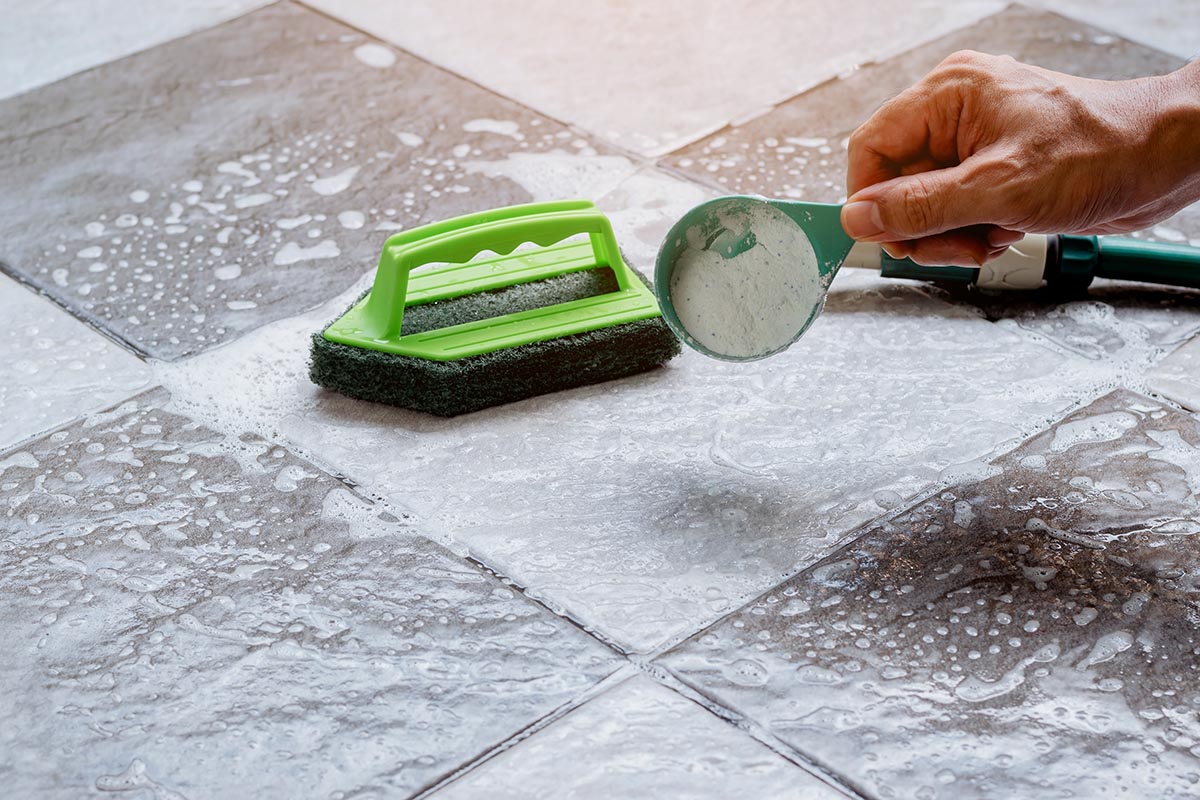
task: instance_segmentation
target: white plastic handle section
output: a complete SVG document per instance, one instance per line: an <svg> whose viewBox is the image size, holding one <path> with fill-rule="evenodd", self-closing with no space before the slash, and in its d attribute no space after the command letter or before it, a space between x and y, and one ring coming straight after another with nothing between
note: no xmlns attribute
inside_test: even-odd
<svg viewBox="0 0 1200 800"><path fill-rule="evenodd" d="M976 283L978 287L1009 290L1032 290L1041 288L1044 284L1048 236L1037 234L1028 234L1024 239L1009 247L1007 251L998 258L981 267Z"/></svg>
<svg viewBox="0 0 1200 800"><path fill-rule="evenodd" d="M856 242L851 249L841 267L859 268L879 270L881 265L882 251L878 243Z"/></svg>

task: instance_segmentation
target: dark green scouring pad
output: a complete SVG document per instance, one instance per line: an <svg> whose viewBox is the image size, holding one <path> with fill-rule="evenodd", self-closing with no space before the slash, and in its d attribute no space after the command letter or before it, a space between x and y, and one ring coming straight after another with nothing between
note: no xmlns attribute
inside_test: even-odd
<svg viewBox="0 0 1200 800"><path fill-rule="evenodd" d="M680 344L660 315L600 329L447 361L437 361L356 347L327 340L323 330L312 337L310 376L314 383L355 398L405 407L441 416L454 416L543 394L637 374L660 365L680 353ZM403 317L401 335L409 335L604 294L617 290L617 282L609 269L599 268L408 307Z"/></svg>

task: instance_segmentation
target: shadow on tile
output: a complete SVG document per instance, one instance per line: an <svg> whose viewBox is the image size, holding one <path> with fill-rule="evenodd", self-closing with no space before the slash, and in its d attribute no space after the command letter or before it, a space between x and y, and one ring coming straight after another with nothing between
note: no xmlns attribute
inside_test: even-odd
<svg viewBox="0 0 1200 800"><path fill-rule="evenodd" d="M1200 778L1200 558L1193 543L1200 530L1196 512L1200 478L1200 421L1124 390L1106 396L996 461L991 478L950 489L869 529L856 541L664 656L660 662L688 683L767 728L871 796L946 798L1042 795L1191 797Z"/></svg>

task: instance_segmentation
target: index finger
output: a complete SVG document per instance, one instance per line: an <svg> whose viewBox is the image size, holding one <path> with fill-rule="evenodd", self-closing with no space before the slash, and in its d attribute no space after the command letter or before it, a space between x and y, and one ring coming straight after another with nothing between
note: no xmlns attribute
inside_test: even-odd
<svg viewBox="0 0 1200 800"><path fill-rule="evenodd" d="M957 109L955 100L927 77L883 105L851 135L848 146L847 195L851 196L866 187L904 175L957 164Z"/></svg>

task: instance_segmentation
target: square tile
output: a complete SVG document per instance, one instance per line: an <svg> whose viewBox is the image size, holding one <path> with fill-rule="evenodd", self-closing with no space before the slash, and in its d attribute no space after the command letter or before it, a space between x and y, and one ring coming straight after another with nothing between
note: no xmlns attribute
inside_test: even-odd
<svg viewBox="0 0 1200 800"><path fill-rule="evenodd" d="M93 0L83 3L66 0L40 0L36 3L3 2L0 7L5 23L0 29L0 98L21 93L81 71L221 22L266 4L272 0L174 0L166 3L155 0Z"/></svg>
<svg viewBox="0 0 1200 800"><path fill-rule="evenodd" d="M712 798L716 800L735 796L800 800L834 800L845 797L742 732L688 700L640 675L602 694L432 795L437 800L458 800L481 797L520 800L531 797L581 798L617 797Z"/></svg>
<svg viewBox="0 0 1200 800"><path fill-rule="evenodd" d="M1014 5L971 26L891 58L877 60L811 90L746 123L732 126L663 158L662 163L708 181L732 193L748 193L825 202L837 202L845 197L846 145L849 135L885 102L918 81L953 51L969 49L1008 54L1019 60L1064 72L1098 78L1117 79L1169 72L1183 64L1180 58L1114 37L1085 24L1050 13Z"/></svg>
<svg viewBox="0 0 1200 800"><path fill-rule="evenodd" d="M170 360L212 347L271 320L296 314L336 296L376 263L384 239L394 230L489 207L528 201L531 193L505 176L506 163L538 163L541 184L562 174L565 162L590 165L586 172L570 171L566 191L598 197L635 169L624 157L599 155L574 133L513 103L297 5L282 2L206 32L154 49L0 104L0 126L10 141L0 158L0 263L140 352Z"/></svg>
<svg viewBox="0 0 1200 800"><path fill-rule="evenodd" d="M590 0L565 4L547 0L479 5L468 0L379 3L372 0L309 0L310 4L550 116L578 126L630 150L651 155L665 153L734 121L760 112L806 88L866 61L900 52L1001 9L1004 3L988 0L903 2L899 0L847 0L796 5L782 0L731 3L714 0L627 4Z"/></svg>
<svg viewBox="0 0 1200 800"><path fill-rule="evenodd" d="M786 355L738 366L687 353L660 371L447 420L355 401L313 388L307 378L307 337L343 310L365 283L315 312L270 326L216 352L172 366L162 376L180 401L207 420L235 419L286 439L401 506L423 533L464 546L490 566L626 649L647 652L683 637L830 551L846 533L931 484L967 469L1058 416L1114 377L1100 365L1048 350L904 284L850 274L839 276L822 319ZM632 210L615 218L619 240L641 246L638 230L654 233L694 201L693 191L642 173L623 183L611 205Z"/></svg>
<svg viewBox="0 0 1200 800"><path fill-rule="evenodd" d="M146 386L151 378L151 370L139 360L48 301L7 278L0 275L0 307L4 314L0 329L0 449L66 422L85 412L103 407L130 396Z"/></svg>
<svg viewBox="0 0 1200 800"><path fill-rule="evenodd" d="M1200 778L1200 641L1200 558L1194 544L1200 476L1200 422L1142 396L1118 390L1078 412L996 461L990 477L951 488L871 528L860 538L663 657L660 663L704 694L753 719L869 796L934 798L1054 796L1193 797Z"/></svg>
<svg viewBox="0 0 1200 800"><path fill-rule="evenodd" d="M6 754L5 787L14 797L65 797L145 787L159 797L409 796L576 697L618 667L619 658L577 629L419 535L385 509L366 500L311 463L253 435L219 434L179 413L159 388L0 456L0 585L6 587L0 630L9 647L0 668L0 749Z"/></svg>
<svg viewBox="0 0 1200 800"><path fill-rule="evenodd" d="M1169 72L1182 64L1181 59L1048 12L1013 5L1001 13L897 57L875 63L816 88L743 125L732 127L663 159L664 164L733 193L747 193L834 203L845 198L846 144L849 136L877 107L918 80L953 51L966 48L1013 55L1017 59L1061 71L1098 78L1117 79ZM948 288L947 299L978 306L993 320L1002 320L1048 343L1083 357L1118 361L1126 372L1136 373L1200 329L1200 292L1098 280L1086 301L1064 304L1013 292L997 296L963 288ZM1163 241L1200 243L1200 208L1197 204L1144 235Z"/></svg>
<svg viewBox="0 0 1200 800"><path fill-rule="evenodd" d="M1131 40L1189 59L1200 55L1200 6L1190 0L1153 0L1147 3L1132 4L1124 0L1029 0L1028 5L1038 6L1080 19ZM1105 34L1093 38L1106 42Z"/></svg>

